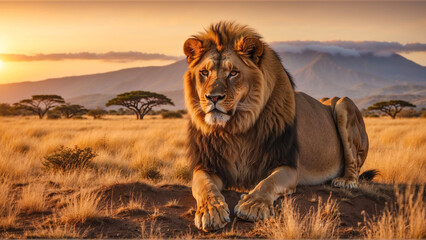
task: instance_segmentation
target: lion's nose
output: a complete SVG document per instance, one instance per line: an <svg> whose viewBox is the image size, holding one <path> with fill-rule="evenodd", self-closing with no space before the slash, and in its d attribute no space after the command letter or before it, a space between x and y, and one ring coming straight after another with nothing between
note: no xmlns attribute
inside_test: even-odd
<svg viewBox="0 0 426 240"><path fill-rule="evenodd" d="M215 104L221 100L225 98L225 95L205 95L205 97L213 103Z"/></svg>

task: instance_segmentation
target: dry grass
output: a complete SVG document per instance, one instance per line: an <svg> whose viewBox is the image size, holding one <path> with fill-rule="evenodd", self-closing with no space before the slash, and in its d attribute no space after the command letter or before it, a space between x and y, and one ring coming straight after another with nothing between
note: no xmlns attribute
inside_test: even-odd
<svg viewBox="0 0 426 240"><path fill-rule="evenodd" d="M319 197L317 208L311 208L308 213L304 214L301 213L295 204L293 199L289 197L285 197L279 208L281 212L274 218L259 222L256 223L255 229L268 238L279 239L299 239L303 238L314 239L337 238L337 228L340 224L338 208L337 207L337 203L329 198L325 203Z"/></svg>
<svg viewBox="0 0 426 240"><path fill-rule="evenodd" d="M52 238L56 239L73 238L81 238L85 237L86 233L78 230L75 225L66 224L62 225L61 220L57 219L59 218L54 218L46 223L40 224L35 227L34 231L26 233L28 239L29 238L35 237L40 238Z"/></svg>
<svg viewBox="0 0 426 240"><path fill-rule="evenodd" d="M141 238L144 239L162 239L162 236L161 229L156 223L156 219L150 221L149 227L149 231L146 226L147 225L145 221L144 220L141 224Z"/></svg>
<svg viewBox="0 0 426 240"><path fill-rule="evenodd" d="M47 211L46 193L57 191L70 191L76 193L70 198L62 201L63 208L55 211L61 224L55 223L40 230L41 237L83 237L73 228L74 224L102 217L106 209L100 209L100 200L98 196L85 190L107 185L140 181L161 184L165 183L189 185L191 176L185 156L185 140L187 119L156 119L150 115L142 121L134 120L132 116L108 116L102 120L39 120L32 117L0 118L0 229L9 229L18 226L16 215ZM370 150L362 170L377 169L381 174L375 181L392 184L397 183L426 183L426 119L370 119L365 120L370 142ZM312 210L309 214L301 216L291 200L287 198L283 212L275 220L262 223L257 227L263 229L265 237L278 238L299 238L303 237L316 238L336 238L335 228L338 218L326 218L334 215L330 207L336 203L327 201L319 206L319 211ZM413 197L413 205L405 204L408 209L416 209L416 215L399 209L398 216L392 215L391 211L369 223L371 229L365 236L378 239L387 236L402 237L417 237L420 230L407 230L412 232L399 235L402 231L395 228L392 233L380 233L387 225L404 226L410 223L409 229L421 229L420 225L413 226L425 219L424 203L416 202ZM43 170L42 162L45 156L51 154L61 145L68 147L92 148L97 155L90 168L66 172L48 172ZM132 198L126 205L122 206L122 210L145 210L142 199ZM142 236L156 238L162 236L157 231L158 227L149 223L143 230ZM149 216L152 221L162 216L158 208ZM12 192L11 185L25 186L16 195ZM179 205L178 201L168 203L163 207L175 207ZM374 191L367 188L363 191Z"/></svg>
<svg viewBox="0 0 426 240"><path fill-rule="evenodd" d="M29 185L23 188L22 190L22 194L21 198L18 202L18 206L21 211L26 213L28 214L40 212L43 212L47 210L47 207L45 203L45 189L44 185L40 184L29 184Z"/></svg>
<svg viewBox="0 0 426 240"><path fill-rule="evenodd" d="M381 175L377 177L377 181L385 183L413 183L422 184L426 183L426 119L396 119L394 120L385 118L379 119L367 118L365 120L370 142L370 149L366 160L361 172L368 169L378 169Z"/></svg>
<svg viewBox="0 0 426 240"><path fill-rule="evenodd" d="M137 197L131 196L129 201L128 203L124 205L124 204L119 208L117 209L116 214L139 211L144 211L145 207L145 204L143 200L142 196Z"/></svg>
<svg viewBox="0 0 426 240"><path fill-rule="evenodd" d="M412 238L422 239L426 239L426 227L425 223L426 219L426 206L423 200L424 186L422 186L419 191L416 192L412 187L408 187L404 192L400 190L396 189L397 201L397 205L387 208L382 215L376 218L365 220L366 225L364 229L366 238L371 239L414 239Z"/></svg>
<svg viewBox="0 0 426 240"><path fill-rule="evenodd" d="M161 217L164 217L163 211L162 213L159 208L155 207L154 208L154 209L152 213L150 214L150 218L154 220L155 220Z"/></svg>
<svg viewBox="0 0 426 240"><path fill-rule="evenodd" d="M168 201L165 205L165 207L172 208L178 208L182 207L177 199L175 199Z"/></svg>
<svg viewBox="0 0 426 240"><path fill-rule="evenodd" d="M144 178L148 181L187 184L191 177L185 157L185 139L187 119L172 119L168 120L148 118L142 121L134 120L131 116L125 117L109 117L103 120L96 121L90 120L62 120L52 121L29 118L0 118L0 176L0 180L12 182L21 182L27 179L37 179L45 182L52 181L64 187L77 188L134 181ZM362 170L373 169L378 169L381 174L376 180L385 183L426 183L426 119L375 119L369 118L365 120L370 142L370 151ZM72 173L44 173L42 163L43 157L54 152L61 145L68 147L92 148L98 155L94 160L94 168Z"/></svg>
<svg viewBox="0 0 426 240"><path fill-rule="evenodd" d="M94 220L102 217L103 215L99 207L100 198L98 194L90 192L84 192L79 194L76 194L71 198L67 200L66 207L61 211L60 216L61 220L65 223L71 224L82 223L90 220Z"/></svg>
<svg viewBox="0 0 426 240"><path fill-rule="evenodd" d="M75 188L100 186L108 183L129 182L145 178L149 181L178 183L185 184L189 182L190 174L188 169L185 165L185 131L186 119L172 119L168 120L154 119L150 116L142 121L134 120L131 115L123 117L113 117L97 121L89 120L60 120L52 121L33 118L0 118L0 170L0 180L6 180L16 182L24 182L28 179L36 179L47 182L49 181ZM43 157L53 153L61 145L71 148L75 146L82 148L90 147L98 156L93 160L94 164L93 168L71 173L63 173L54 174L44 172L42 163Z"/></svg>
<svg viewBox="0 0 426 240"><path fill-rule="evenodd" d="M10 185L7 183L0 183L0 229L6 230L15 227L16 225L17 216L18 212L16 208L12 204L14 197L12 193L10 193Z"/></svg>

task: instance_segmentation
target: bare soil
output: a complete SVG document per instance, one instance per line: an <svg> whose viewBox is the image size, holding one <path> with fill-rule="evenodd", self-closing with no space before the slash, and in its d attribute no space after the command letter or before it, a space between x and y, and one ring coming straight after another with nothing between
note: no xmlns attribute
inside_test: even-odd
<svg viewBox="0 0 426 240"><path fill-rule="evenodd" d="M107 186L92 190L99 193L102 199L100 205L102 212L106 212L105 216L83 223L77 224L76 228L82 233L84 238L133 238L148 237L152 227L158 230L163 238L173 238L191 235L197 238L260 238L264 237L253 231L254 223L244 221L236 219L233 213L234 207L240 198L241 193L234 191L224 191L224 195L231 211L231 222L222 230L210 233L205 233L195 228L193 221L196 204L189 187L178 185L164 185L155 187L144 183L137 182ZM328 185L312 186L299 186L296 193L292 196L302 212L307 212L311 207L315 208L319 197L325 202L330 196L338 202L341 221L339 232L340 238L360 238L363 220L365 216L371 217L381 213L387 204L395 203L394 185L370 184L351 191L333 188ZM73 194L73 190L59 190L48 193L47 198L50 211L42 213L28 214L18 214L18 225L15 229L0 230L0 238L37 237L36 225L47 224L61 207L61 199ZM137 210L120 210L121 206L126 206L130 199L139 197L144 200L144 208ZM179 203L168 207L168 202L175 199ZM14 186L17 192L23 186ZM142 233L142 224L146 232Z"/></svg>

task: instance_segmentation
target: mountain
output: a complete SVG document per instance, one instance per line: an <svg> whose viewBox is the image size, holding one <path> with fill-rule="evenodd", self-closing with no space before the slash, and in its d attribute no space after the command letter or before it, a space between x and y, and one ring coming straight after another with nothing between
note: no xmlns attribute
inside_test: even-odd
<svg viewBox="0 0 426 240"><path fill-rule="evenodd" d="M426 86L426 67L417 64L397 54L393 54L387 57L375 56L373 53L363 54L360 57L336 55L311 51L307 51L301 54L297 53L281 53L280 56L284 65L294 77L297 86L299 90L304 91L315 97L320 98L324 96L337 96L362 97L371 95L373 90L376 91L381 88L400 85L417 85Z"/></svg>
<svg viewBox="0 0 426 240"><path fill-rule="evenodd" d="M372 53L361 54L360 56L347 56L311 51L306 51L301 53L292 53L284 52L278 53L284 65L293 77L296 84L296 90L305 92L316 98L338 96L348 96L354 99L359 106L363 107L379 99L392 99L396 98L417 102L420 107L426 106L426 68L397 54L392 54L388 56L377 56ZM101 107L111 98L120 93L135 90L144 90L160 92L168 96L175 102L175 107L168 107L175 110L184 108L183 100L182 81L183 75L187 68L187 63L185 59L166 66L132 68L116 71L96 74L49 79L35 82L25 82L0 85L0 102L7 102L12 103L36 94L57 94L63 96L67 101L83 105L90 108Z"/></svg>
<svg viewBox="0 0 426 240"><path fill-rule="evenodd" d="M178 61L178 62L165 66L145 67L125 69L117 71L96 74L49 79L42 81L5 84L0 85L0 102L15 102L35 94L57 94L67 99L79 98L81 96L96 95L102 98L105 95L115 95L126 91L137 90L162 91L172 91L182 89L182 78L187 66L186 61Z"/></svg>

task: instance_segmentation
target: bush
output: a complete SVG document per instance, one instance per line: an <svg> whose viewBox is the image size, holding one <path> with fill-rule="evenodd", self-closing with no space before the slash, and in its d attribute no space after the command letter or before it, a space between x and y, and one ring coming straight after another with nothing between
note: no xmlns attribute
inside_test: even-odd
<svg viewBox="0 0 426 240"><path fill-rule="evenodd" d="M178 118L182 118L182 114L180 112L174 111L169 111L167 112L162 112L161 115L163 119Z"/></svg>
<svg viewBox="0 0 426 240"><path fill-rule="evenodd" d="M61 114L59 112L55 111L48 111L47 114L47 118L50 119L59 119L61 118Z"/></svg>
<svg viewBox="0 0 426 240"><path fill-rule="evenodd" d="M92 159L98 155L93 152L91 148L86 148L82 149L76 146L73 149L62 146L60 146L53 154L45 157L45 161L42 163L46 169L50 170L59 171L65 171L87 167L91 162Z"/></svg>
<svg viewBox="0 0 426 240"><path fill-rule="evenodd" d="M407 110L402 110L398 115L399 118L414 118L419 117L420 113L421 112L418 112L414 109L405 109Z"/></svg>
<svg viewBox="0 0 426 240"><path fill-rule="evenodd" d="M103 116L108 112L103 109L99 108L95 109L92 109L88 110L87 115L91 116L95 119L102 119L102 115Z"/></svg>
<svg viewBox="0 0 426 240"><path fill-rule="evenodd" d="M153 165L147 165L140 168L140 176L143 178L148 179L153 181L157 181L161 179L162 177L162 176L157 166Z"/></svg>

